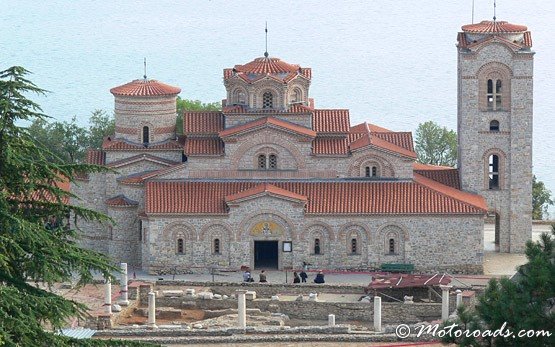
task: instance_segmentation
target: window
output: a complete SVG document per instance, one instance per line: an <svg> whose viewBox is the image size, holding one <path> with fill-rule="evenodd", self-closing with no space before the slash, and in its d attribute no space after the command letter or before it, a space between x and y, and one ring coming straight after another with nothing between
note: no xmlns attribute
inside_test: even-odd
<svg viewBox="0 0 555 347"><path fill-rule="evenodd" d="M377 171L377 167L375 166L372 167L372 173L371 171L372 177L376 177L378 176Z"/></svg>
<svg viewBox="0 0 555 347"><path fill-rule="evenodd" d="M269 109L273 108L273 95L272 93L268 91L263 94L263 103L262 105L264 109L269 108Z"/></svg>
<svg viewBox="0 0 555 347"><path fill-rule="evenodd" d="M214 238L214 254L221 254L220 247L220 241L217 237L215 240Z"/></svg>
<svg viewBox="0 0 555 347"><path fill-rule="evenodd" d="M321 254L320 241L319 237L318 239L317 237L314 241L314 254Z"/></svg>
<svg viewBox="0 0 555 347"><path fill-rule="evenodd" d="M234 103L243 105L246 104L246 99L244 91L240 89L239 89L234 92Z"/></svg>
<svg viewBox="0 0 555 347"><path fill-rule="evenodd" d="M295 88L291 96L291 103L295 103L302 102L302 93L300 89L299 88Z"/></svg>
<svg viewBox="0 0 555 347"><path fill-rule="evenodd" d="M261 169L266 169L266 155L262 154L261 154L259 155L258 156L258 168Z"/></svg>
<svg viewBox="0 0 555 347"><path fill-rule="evenodd" d="M493 132L499 132L500 126L499 121L495 120L492 120L490 123L490 125L489 130Z"/></svg>
<svg viewBox="0 0 555 347"><path fill-rule="evenodd" d="M502 110L502 81L499 79L487 79L487 110Z"/></svg>
<svg viewBox="0 0 555 347"><path fill-rule="evenodd" d="M269 157L269 163L268 165L269 169L277 169L277 156L274 154L270 154Z"/></svg>
<svg viewBox="0 0 555 347"><path fill-rule="evenodd" d="M369 166L366 166L365 169L365 177L371 177L371 170Z"/></svg>
<svg viewBox="0 0 555 347"><path fill-rule="evenodd" d="M139 241L142 241L142 220L139 220L138 225L138 237Z"/></svg>
<svg viewBox="0 0 555 347"><path fill-rule="evenodd" d="M356 254L357 252L357 240L356 238L352 238L351 241L351 252L352 254Z"/></svg>
<svg viewBox="0 0 555 347"><path fill-rule="evenodd" d="M109 235L110 240L113 240L113 227L111 226L108 227Z"/></svg>
<svg viewBox="0 0 555 347"><path fill-rule="evenodd" d="M148 144L149 142L149 128L148 126L144 126L143 129L143 142L144 144Z"/></svg>
<svg viewBox="0 0 555 347"><path fill-rule="evenodd" d="M499 156L494 154L489 156L488 161L489 170L488 174L489 182L489 189L493 190L494 189L499 189Z"/></svg>
<svg viewBox="0 0 555 347"><path fill-rule="evenodd" d="M395 240L394 238L390 238L389 241L389 248L388 253L391 254L395 254Z"/></svg>
<svg viewBox="0 0 555 347"><path fill-rule="evenodd" d="M180 237L177 241L177 253L179 254L183 254L184 252L184 240L181 238Z"/></svg>

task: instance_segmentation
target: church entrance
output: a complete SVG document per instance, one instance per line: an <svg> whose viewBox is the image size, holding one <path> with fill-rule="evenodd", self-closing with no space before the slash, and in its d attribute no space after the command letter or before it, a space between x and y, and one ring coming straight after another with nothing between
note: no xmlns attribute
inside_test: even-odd
<svg viewBox="0 0 555 347"><path fill-rule="evenodd" d="M254 267L257 269L265 268L266 269L278 269L278 241L254 241Z"/></svg>

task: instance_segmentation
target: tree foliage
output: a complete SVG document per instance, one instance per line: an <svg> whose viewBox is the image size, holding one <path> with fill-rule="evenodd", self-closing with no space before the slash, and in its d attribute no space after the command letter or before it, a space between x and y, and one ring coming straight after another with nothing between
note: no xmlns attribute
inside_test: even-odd
<svg viewBox="0 0 555 347"><path fill-rule="evenodd" d="M106 257L96 252L80 248L75 241L78 235L73 224L68 223L70 215L86 220L105 221L109 218L93 211L69 204L70 193L60 187L79 172L92 173L106 169L96 166L65 163L48 149L39 145L29 130L18 125L23 121L46 120L38 105L25 96L34 93L41 94L45 92L24 77L29 72L21 67L13 67L0 72L0 341L3 346L35 346L106 345L111 342L98 340L78 341L57 335L46 328L56 329L61 327L72 317L85 315L86 307L74 301L66 299L47 289L55 283L69 281L76 276L79 287L94 280L91 271L96 271L108 278L112 278L111 273L117 270Z"/></svg>
<svg viewBox="0 0 555 347"><path fill-rule="evenodd" d="M490 281L475 310L467 308L458 308L459 317L456 322L462 330L468 327L482 331L487 329L491 331L502 329L502 336L481 338L458 338L446 337L444 342L455 342L462 346L555 346L555 225L552 225L552 234L542 233L540 242L527 241L525 252L528 262L519 268L518 272L513 279L503 278L498 280L494 278ZM551 332L551 336L520 337L506 334L509 330L516 335L521 331L537 331L541 330Z"/></svg>
<svg viewBox="0 0 555 347"><path fill-rule="evenodd" d="M551 195L551 191L545 187L544 182L538 180L534 174L533 178L532 195L533 217L534 220L541 220L545 217L548 217L548 212L549 206L553 206L554 202Z"/></svg>
<svg viewBox="0 0 555 347"><path fill-rule="evenodd" d="M428 164L455 167L457 163L457 136L455 131L449 130L445 127L441 127L433 121L428 121L419 125L416 131L415 148L418 157L418 161L422 163Z"/></svg>
<svg viewBox="0 0 555 347"><path fill-rule="evenodd" d="M176 128L176 132L179 136L183 134L183 111L221 111L221 104L217 102L208 103L204 103L199 100L195 100L183 99L177 96L177 111Z"/></svg>
<svg viewBox="0 0 555 347"><path fill-rule="evenodd" d="M89 127L83 127L77 124L77 117L73 116L70 122L65 121L61 122L57 121L49 122L44 118L38 118L33 121L28 130L34 139L43 146L48 148L52 154L52 158L56 157L67 163L79 163L83 162L86 156L86 152L88 148L100 148L104 137L114 134L115 123L114 117L107 115L105 111L100 110L96 110L91 113L89 120Z"/></svg>

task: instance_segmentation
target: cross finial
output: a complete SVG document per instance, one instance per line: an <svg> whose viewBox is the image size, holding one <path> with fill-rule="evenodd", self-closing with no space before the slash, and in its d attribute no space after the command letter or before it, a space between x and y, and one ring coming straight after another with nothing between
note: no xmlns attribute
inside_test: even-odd
<svg viewBox="0 0 555 347"><path fill-rule="evenodd" d="M267 57L269 56L268 51L268 33L267 22L266 20L265 31L265 51L264 56Z"/></svg>
<svg viewBox="0 0 555 347"><path fill-rule="evenodd" d="M495 23L496 19L496 0L494 0L494 13L493 20Z"/></svg>
<svg viewBox="0 0 555 347"><path fill-rule="evenodd" d="M143 77L146 81L147 77L147 65L146 56L144 59L144 75Z"/></svg>

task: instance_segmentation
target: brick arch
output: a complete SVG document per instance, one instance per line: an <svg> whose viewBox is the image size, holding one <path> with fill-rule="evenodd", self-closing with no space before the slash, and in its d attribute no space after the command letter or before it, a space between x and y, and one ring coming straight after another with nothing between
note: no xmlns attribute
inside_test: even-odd
<svg viewBox="0 0 555 347"><path fill-rule="evenodd" d="M373 162L377 163L380 168L381 172L380 171L381 177L395 177L395 171L393 165L386 159L380 156L376 155L365 155L352 160L350 164L348 172L350 177L359 177L364 176L364 167L367 162L369 164Z"/></svg>
<svg viewBox="0 0 555 347"><path fill-rule="evenodd" d="M349 223L341 227L336 240L341 246L339 252L349 254L351 249L350 247L351 237L352 233L355 233L357 237L357 247L361 250L357 252L361 258L363 262L368 262L368 252L370 240L370 233L369 229L365 226L359 223Z"/></svg>
<svg viewBox="0 0 555 347"><path fill-rule="evenodd" d="M206 241L207 239L211 241L215 236L221 236L220 238L226 241L230 241L233 237L233 233L232 228L228 223L222 222L216 221L218 222L211 222L204 226L202 228L199 234L199 241Z"/></svg>
<svg viewBox="0 0 555 347"><path fill-rule="evenodd" d="M319 232L325 236L326 237L327 237L328 242L334 241L335 237L333 232L333 228L328 224L324 222L319 221L311 224L303 229L307 231L303 231L299 236L299 238L301 238L305 240L310 240L311 238L311 234L315 232Z"/></svg>
<svg viewBox="0 0 555 347"><path fill-rule="evenodd" d="M248 105L249 101L249 97L247 89L242 85L238 84L235 84L231 89L230 95L229 97L231 101L230 105L231 104L235 104L240 102L235 97L237 92L241 91L244 93L244 97L245 97L244 103Z"/></svg>
<svg viewBox="0 0 555 347"><path fill-rule="evenodd" d="M492 155L497 155L499 158L499 166L498 171L499 185L499 189L504 189L505 185L506 167L507 157L504 151L498 148L490 148L483 153L482 160L484 189L489 190L489 157Z"/></svg>
<svg viewBox="0 0 555 347"><path fill-rule="evenodd" d="M143 137L143 129L146 125L149 129L149 142L153 142L154 132L155 127L154 127L153 123L147 121L143 121L139 123L138 131L138 135L137 139L139 142L143 142L142 135Z"/></svg>
<svg viewBox="0 0 555 347"><path fill-rule="evenodd" d="M176 221L171 223L164 227L163 234L164 238L170 238L174 239L177 234L180 233L185 236L186 239L192 241L196 241L198 238L194 227L189 224L185 222L180 221Z"/></svg>
<svg viewBox="0 0 555 347"><path fill-rule="evenodd" d="M496 80L500 80L502 84L502 91L501 104L502 110L507 111L509 110L511 105L510 101L511 97L511 79L513 75L510 67L505 64L498 62L489 62L480 67L476 75L478 82L478 99L479 109L483 111L488 111L487 102L487 82L489 79Z"/></svg>
<svg viewBox="0 0 555 347"><path fill-rule="evenodd" d="M299 83L295 83L293 84L288 86L288 91L287 89L288 97L288 102L291 103L292 101L292 97L297 89L300 91L301 95L301 101L305 102L308 101L307 98L307 88ZM295 101L299 103L299 100Z"/></svg>
<svg viewBox="0 0 555 347"><path fill-rule="evenodd" d="M285 97L283 89L278 81L262 79L254 82L253 94L254 100L254 107L261 109L262 107L263 94L268 91L272 92L272 93L275 98L273 104L273 108L282 108L283 103Z"/></svg>
<svg viewBox="0 0 555 347"><path fill-rule="evenodd" d="M251 229L256 223L267 220L270 220L278 224L283 228L284 232L282 238L287 239L288 236L290 236L291 240L298 240L299 235L298 234L294 227L294 224L288 217L281 213L274 210L260 210L256 212L251 214L243 218L235 234L235 241L239 241L243 239L250 239L252 236L249 235Z"/></svg>
<svg viewBox="0 0 555 347"><path fill-rule="evenodd" d="M407 257L406 256L406 246L409 240L409 234L404 226L396 223L387 223L378 228L378 243L377 243L379 255L382 259L388 259L394 261L405 261ZM386 255L389 245L389 238L393 237L396 243L397 252L396 255Z"/></svg>
<svg viewBox="0 0 555 347"><path fill-rule="evenodd" d="M280 138L275 141L271 143L266 142L265 138L259 138L253 137L240 145L232 156L230 161L232 166L231 169L237 171L242 158L246 155L246 153L252 149L256 146L275 148L278 146L284 149L291 154L297 166L297 169L303 169L307 166L304 158L300 151L293 145L290 142ZM279 159L279 151L278 154L278 161Z"/></svg>
<svg viewBox="0 0 555 347"><path fill-rule="evenodd" d="M304 231L299 235L299 239L301 239L308 244L308 249L309 254L312 254L314 250L314 240L319 237L320 241L320 249L322 254L331 255L332 246L331 245L334 240L332 229L329 225L319 222L310 225L304 229Z"/></svg>

